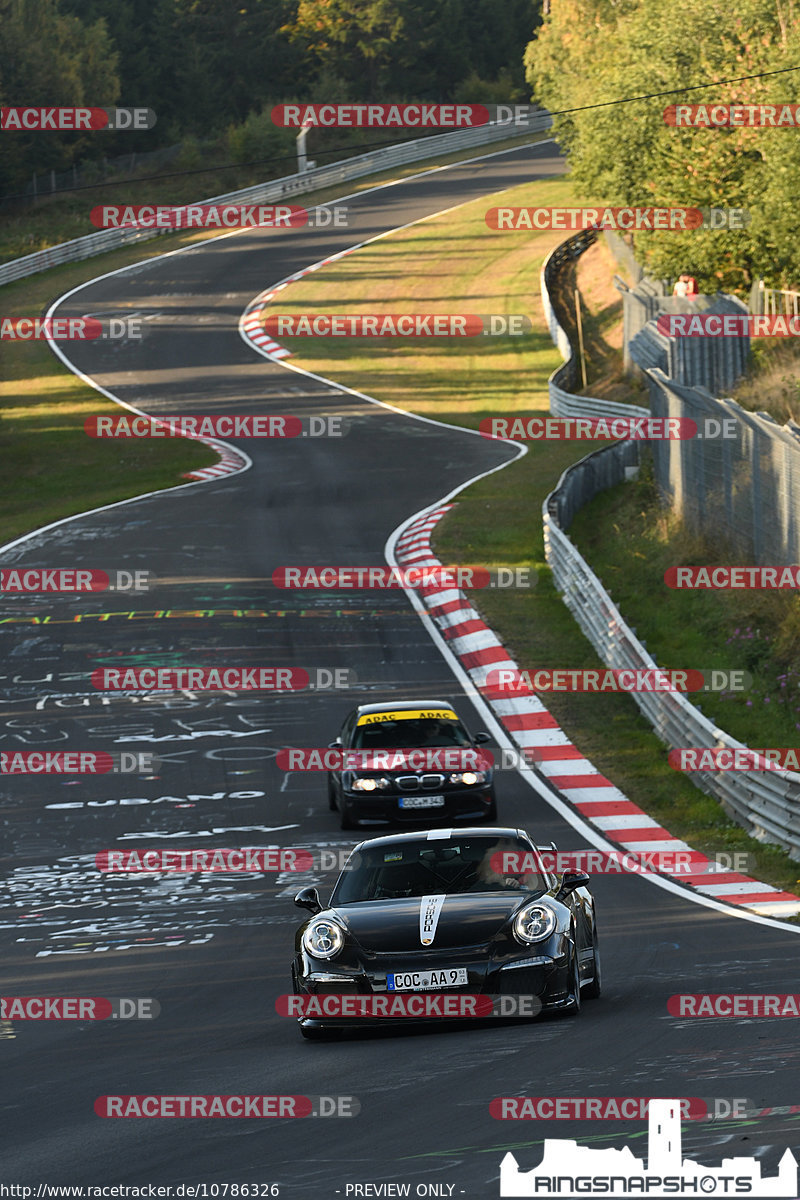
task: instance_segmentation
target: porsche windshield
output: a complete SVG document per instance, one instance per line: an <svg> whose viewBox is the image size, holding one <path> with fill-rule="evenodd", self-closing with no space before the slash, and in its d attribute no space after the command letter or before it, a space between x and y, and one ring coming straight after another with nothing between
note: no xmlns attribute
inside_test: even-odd
<svg viewBox="0 0 800 1200"><path fill-rule="evenodd" d="M402 720L376 720L368 724L357 726L353 734L352 748L361 750L410 749L432 747L468 747L472 744L466 731L459 721L441 718L422 717Z"/></svg>
<svg viewBox="0 0 800 1200"><path fill-rule="evenodd" d="M409 841L367 847L358 853L342 873L330 901L332 906L376 900L397 899L435 894L454 894L505 891L543 893L550 885L537 868L537 861L528 844L518 839L476 836L460 839Z"/></svg>

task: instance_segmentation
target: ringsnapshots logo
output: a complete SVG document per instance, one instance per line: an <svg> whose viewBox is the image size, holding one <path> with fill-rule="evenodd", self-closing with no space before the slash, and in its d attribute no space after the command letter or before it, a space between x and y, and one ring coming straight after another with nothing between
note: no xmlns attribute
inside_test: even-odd
<svg viewBox="0 0 800 1200"><path fill-rule="evenodd" d="M663 111L663 119L667 125L678 128L734 128L738 127L761 128L798 128L800 124L800 105L791 102L775 104L732 104L718 103L689 105L685 104L668 105Z"/></svg>
<svg viewBox="0 0 800 1200"><path fill-rule="evenodd" d="M49 996L23 997L6 997L0 998L0 1019L8 1020L65 1021L100 1021L113 1019L128 1020L151 1020L159 1016L161 1009L159 1002L152 998L55 997Z"/></svg>
<svg viewBox="0 0 800 1200"><path fill-rule="evenodd" d="M115 414L88 416L83 423L86 436L97 439L205 438L279 439L310 438L342 438L348 431L349 427L345 417L330 415L311 415L302 417L285 414L258 415L230 414L177 415L160 417L142 415Z"/></svg>
<svg viewBox="0 0 800 1200"><path fill-rule="evenodd" d="M0 340L11 341L29 341L44 340L61 341L142 339L142 320L137 318L109 318L102 320L91 317L50 318L0 317Z"/></svg>
<svg viewBox="0 0 800 1200"><path fill-rule="evenodd" d="M91 684L97 691L151 692L260 691L275 692L347 690L357 682L354 671L349 668L252 667L232 666L221 668L167 667L150 666L135 668L99 668L91 673Z"/></svg>
<svg viewBox="0 0 800 1200"><path fill-rule="evenodd" d="M89 215L92 224L100 229L135 228L168 230L269 228L274 229L322 228L347 228L349 221L349 209L339 206L332 207L320 206L309 210L297 205L237 205L231 204L174 206L153 204L132 205L102 205L92 208Z"/></svg>
<svg viewBox="0 0 800 1200"><path fill-rule="evenodd" d="M36 132L41 131L65 132L112 131L140 131L153 128L157 120L155 112L149 108L47 107L18 107L0 107L0 131Z"/></svg>
<svg viewBox="0 0 800 1200"><path fill-rule="evenodd" d="M445 589L485 589L530 588L536 586L537 574L533 568L520 568L500 567L492 569L472 566L445 566L440 564L432 566L404 567L377 567L333 565L283 566L273 570L271 577L274 586L283 590L320 590L324 591L406 589L439 591Z"/></svg>
<svg viewBox="0 0 800 1200"><path fill-rule="evenodd" d="M540 1164L531 1170L522 1171L513 1153L507 1152L500 1165L500 1197L505 1198L519 1197L546 1198L602 1194L608 1196L645 1195L651 1197L746 1195L756 1197L793 1197L797 1195L798 1175L797 1162L789 1148L781 1157L777 1176L762 1177L762 1163L753 1157L740 1156L723 1159L720 1167L707 1167L684 1156L682 1147L681 1100L652 1098L648 1112L648 1141L646 1158L636 1158L629 1147L600 1149L581 1147L575 1139L545 1139Z"/></svg>
<svg viewBox="0 0 800 1200"><path fill-rule="evenodd" d="M485 222L488 228L497 231L542 231L557 230L573 232L590 229L605 229L618 232L634 232L653 231L676 232L704 229L717 230L736 230L745 228L749 222L749 213L743 209L732 209L685 207L609 207L597 206L582 208L548 207L498 207L490 208L485 214Z"/></svg>
<svg viewBox="0 0 800 1200"><path fill-rule="evenodd" d="M263 319L264 333L276 338L289 337L324 337L368 338L379 337L406 338L472 338L482 336L521 336L532 332L532 321L524 314L490 314L486 315L448 314L303 314L295 315L270 313Z"/></svg>
<svg viewBox="0 0 800 1200"><path fill-rule="evenodd" d="M148 592L154 581L153 573L148 570L94 569L74 567L46 568L0 568L0 594L47 593L88 593L93 594L101 592L136 593Z"/></svg>

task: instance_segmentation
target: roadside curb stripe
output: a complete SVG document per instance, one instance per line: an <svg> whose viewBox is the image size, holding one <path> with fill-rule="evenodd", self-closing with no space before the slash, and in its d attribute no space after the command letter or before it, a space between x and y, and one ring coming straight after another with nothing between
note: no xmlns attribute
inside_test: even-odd
<svg viewBox="0 0 800 1200"><path fill-rule="evenodd" d="M439 633L465 669L503 727L521 750L535 749L526 757L539 774L580 812L581 816L606 838L631 853L650 851L680 852L691 855L690 872L663 870L659 872L684 886L726 904L747 908L762 915L787 916L800 912L800 897L734 872L713 871L714 862L673 835L631 801L576 748L537 696L500 699L486 684L487 668L500 662L520 670L497 637L460 589L430 587L417 590ZM426 514L403 531L394 551L402 568L424 561L428 566L441 566L430 545L431 530L454 505L448 504Z"/></svg>

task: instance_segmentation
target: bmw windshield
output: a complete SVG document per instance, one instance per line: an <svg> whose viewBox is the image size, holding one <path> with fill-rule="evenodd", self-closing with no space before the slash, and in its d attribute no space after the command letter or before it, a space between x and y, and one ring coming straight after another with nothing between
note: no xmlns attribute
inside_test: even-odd
<svg viewBox="0 0 800 1200"><path fill-rule="evenodd" d="M458 720L425 717L396 720L391 719L383 720L377 717L368 724L358 725L353 733L352 748L363 750L406 749L432 747L469 747L471 742L467 732Z"/></svg>

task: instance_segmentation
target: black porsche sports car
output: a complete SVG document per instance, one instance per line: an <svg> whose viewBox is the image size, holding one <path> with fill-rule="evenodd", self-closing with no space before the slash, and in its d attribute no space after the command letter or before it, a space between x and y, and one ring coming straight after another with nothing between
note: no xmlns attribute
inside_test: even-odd
<svg viewBox="0 0 800 1200"><path fill-rule="evenodd" d="M489 734L481 732L471 736L449 703L438 701L406 702L362 705L352 710L344 722L340 734L329 747L351 752L350 761L365 761L377 764L330 772L328 776L329 808L340 813L341 829L354 829L362 819L400 824L420 821L420 817L450 822L457 820L498 820L491 754L479 747L489 740Z"/></svg>
<svg viewBox="0 0 800 1200"><path fill-rule="evenodd" d="M335 886L329 904L324 908L315 886L298 892L294 902L312 914L297 931L292 972L294 996L354 996L433 991L484 996L532 996L538 998L537 1008L579 1013L582 998L600 995L600 965L594 904L585 872L567 872L558 877L546 870L536 846L522 829L479 827L408 832L363 841L354 848ZM352 1017L299 1018L301 1033L310 1039L354 1025Z"/></svg>

